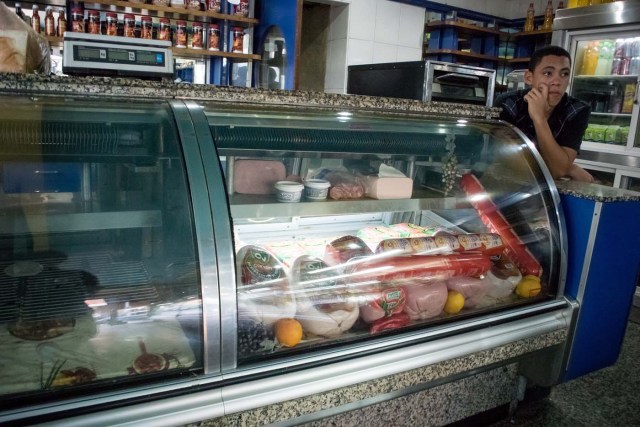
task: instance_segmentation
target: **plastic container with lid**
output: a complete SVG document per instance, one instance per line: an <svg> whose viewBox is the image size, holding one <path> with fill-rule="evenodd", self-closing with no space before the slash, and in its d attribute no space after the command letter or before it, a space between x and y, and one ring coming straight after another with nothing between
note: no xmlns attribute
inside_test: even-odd
<svg viewBox="0 0 640 427"><path fill-rule="evenodd" d="M135 15L131 14L125 14L124 17L124 30L123 34L126 38L127 37L135 38L135 25L136 27L135 19Z"/></svg>
<svg viewBox="0 0 640 427"><path fill-rule="evenodd" d="M204 30L202 22L194 22L192 25L192 29L191 48L196 49L202 49L204 40Z"/></svg>
<svg viewBox="0 0 640 427"><path fill-rule="evenodd" d="M157 34L157 39L167 41L171 40L171 27L169 18L160 18L159 26Z"/></svg>
<svg viewBox="0 0 640 427"><path fill-rule="evenodd" d="M220 13L221 9L221 0L206 0L206 10L211 12Z"/></svg>
<svg viewBox="0 0 640 427"><path fill-rule="evenodd" d="M143 16L141 19L141 36L139 36L143 39L152 39L153 37L153 24L151 16Z"/></svg>
<svg viewBox="0 0 640 427"><path fill-rule="evenodd" d="M84 20L84 11L80 7L76 7L72 9L71 16L71 31L85 33Z"/></svg>
<svg viewBox="0 0 640 427"><path fill-rule="evenodd" d="M220 32L219 25L215 23L211 23L208 28L208 51L220 51Z"/></svg>
<svg viewBox="0 0 640 427"><path fill-rule="evenodd" d="M87 32L91 34L101 34L100 12L96 10L90 10L88 13L88 25Z"/></svg>
<svg viewBox="0 0 640 427"><path fill-rule="evenodd" d="M247 17L248 17L249 11L249 0L239 0L238 4L234 5L234 15L238 16Z"/></svg>
<svg viewBox="0 0 640 427"><path fill-rule="evenodd" d="M117 13L112 12L108 12L107 14L106 12L106 35L111 36L117 36L118 34L118 20Z"/></svg>
<svg viewBox="0 0 640 427"><path fill-rule="evenodd" d="M278 202L289 203L295 203L300 202L302 195L304 185L300 183L292 181L278 181L275 185L276 194L276 198Z"/></svg>
<svg viewBox="0 0 640 427"><path fill-rule="evenodd" d="M187 46L187 37L188 39L186 21L182 20L176 21L175 37L175 41L174 45L175 47L184 48Z"/></svg>
<svg viewBox="0 0 640 427"><path fill-rule="evenodd" d="M243 53L243 43L244 31L243 27L232 27L232 46L231 51L235 53Z"/></svg>
<svg viewBox="0 0 640 427"><path fill-rule="evenodd" d="M304 195L306 199L313 200L324 200L327 198L330 185L329 181L321 179L309 179L304 181Z"/></svg>

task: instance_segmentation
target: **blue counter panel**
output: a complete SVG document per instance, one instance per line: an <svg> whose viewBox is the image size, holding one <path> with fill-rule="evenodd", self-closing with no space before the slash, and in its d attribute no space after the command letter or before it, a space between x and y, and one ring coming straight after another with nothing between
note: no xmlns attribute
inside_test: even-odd
<svg viewBox="0 0 640 427"><path fill-rule="evenodd" d="M577 324L566 373L564 377L565 381L578 377L614 364L619 355L629 316L640 267L640 202L617 202L603 203L562 195L562 202L567 224L569 247L569 258L566 289L566 294L576 299L580 304ZM583 276L584 264L588 262L588 273ZM597 229L592 227L597 221Z"/></svg>

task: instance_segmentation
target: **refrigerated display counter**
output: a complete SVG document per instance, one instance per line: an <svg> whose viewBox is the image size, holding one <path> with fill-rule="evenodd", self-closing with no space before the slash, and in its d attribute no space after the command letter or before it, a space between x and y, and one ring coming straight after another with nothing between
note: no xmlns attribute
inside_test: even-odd
<svg viewBox="0 0 640 427"><path fill-rule="evenodd" d="M56 422L66 425L112 425L147 422L157 425L178 425L213 419L212 423L302 423L328 417L397 417L398 405L427 414L439 425L514 401L523 380L548 386L560 379L577 304L564 296L567 251L565 226L557 189L534 146L516 129L495 119L495 109L391 100L383 108L371 107L381 99L331 95L310 101L309 94L154 86L127 96L113 96L128 83L117 80L42 78L43 84L0 89L0 287L0 363L3 424Z"/></svg>

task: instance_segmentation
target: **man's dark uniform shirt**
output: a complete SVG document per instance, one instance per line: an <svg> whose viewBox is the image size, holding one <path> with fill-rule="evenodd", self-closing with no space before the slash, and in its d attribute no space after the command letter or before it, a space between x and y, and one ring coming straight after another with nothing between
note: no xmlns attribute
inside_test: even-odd
<svg viewBox="0 0 640 427"><path fill-rule="evenodd" d="M584 102L565 93L559 103L553 110L548 120L551 131L555 139L560 146L571 148L579 152L580 147L584 133L587 127L590 113L590 106ZM503 108L499 118L514 125L515 125L537 145L535 128L528 112L528 105L523 98L530 89L525 89L505 93L498 96L495 101L494 106Z"/></svg>

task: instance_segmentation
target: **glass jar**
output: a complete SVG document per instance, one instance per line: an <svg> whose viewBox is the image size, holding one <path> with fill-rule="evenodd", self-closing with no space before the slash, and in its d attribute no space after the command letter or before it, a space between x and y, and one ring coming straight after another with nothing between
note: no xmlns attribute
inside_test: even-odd
<svg viewBox="0 0 640 427"><path fill-rule="evenodd" d="M175 40L174 47L185 48L187 45L187 30L186 21L182 20L176 21Z"/></svg>
<svg viewBox="0 0 640 427"><path fill-rule="evenodd" d="M84 13L82 9L78 8L73 8L71 15L72 18L71 31L85 33L84 22Z"/></svg>
<svg viewBox="0 0 640 427"><path fill-rule="evenodd" d="M113 12L109 12L107 13L106 14L106 35L111 36L117 36L118 30L118 25L117 14Z"/></svg>
<svg viewBox="0 0 640 427"><path fill-rule="evenodd" d="M235 53L243 53L243 45L244 29L241 27L232 27L232 47L231 51Z"/></svg>
<svg viewBox="0 0 640 427"><path fill-rule="evenodd" d="M153 27L152 18L149 16L143 16L141 20L141 38L144 39L152 39L153 37Z"/></svg>
<svg viewBox="0 0 640 427"><path fill-rule="evenodd" d="M204 30L202 22L194 22L192 26L191 48L196 49L202 49L204 40Z"/></svg>
<svg viewBox="0 0 640 427"><path fill-rule="evenodd" d="M218 13L220 13L221 9L221 0L207 0L206 3L206 7L207 11Z"/></svg>
<svg viewBox="0 0 640 427"><path fill-rule="evenodd" d="M168 41L171 40L171 33L170 20L167 18L160 18L159 27L157 37L158 40Z"/></svg>
<svg viewBox="0 0 640 427"><path fill-rule="evenodd" d="M93 34L101 34L101 30L100 15L99 11L95 10L90 10L88 13L88 33Z"/></svg>
<svg viewBox="0 0 640 427"><path fill-rule="evenodd" d="M218 24L213 23L209 25L208 32L209 36L208 37L208 51L220 51L220 30Z"/></svg>
<svg viewBox="0 0 640 427"><path fill-rule="evenodd" d="M124 30L123 34L126 38L127 37L135 38L135 16L132 14L125 14L124 17Z"/></svg>
<svg viewBox="0 0 640 427"><path fill-rule="evenodd" d="M234 14L238 16L247 17L248 17L249 11L249 0L240 0L238 4L234 6Z"/></svg>

